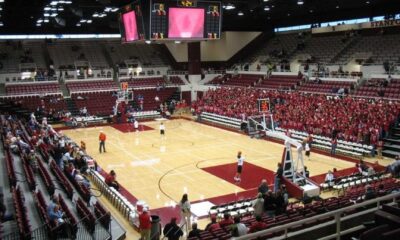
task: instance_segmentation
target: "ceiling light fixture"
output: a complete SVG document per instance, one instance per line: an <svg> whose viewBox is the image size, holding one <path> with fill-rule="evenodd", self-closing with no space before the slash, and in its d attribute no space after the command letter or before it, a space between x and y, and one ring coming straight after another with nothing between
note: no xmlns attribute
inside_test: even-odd
<svg viewBox="0 0 400 240"><path fill-rule="evenodd" d="M239 11L238 14L238 16L243 16L245 14L241 11Z"/></svg>
<svg viewBox="0 0 400 240"><path fill-rule="evenodd" d="M270 7L267 6L265 7L264 8L265 11L270 11Z"/></svg>
<svg viewBox="0 0 400 240"><path fill-rule="evenodd" d="M297 3L297 5L303 5L304 3L304 1L302 0L298 0Z"/></svg>
<svg viewBox="0 0 400 240"><path fill-rule="evenodd" d="M47 6L43 9L46 11L50 11L51 9L52 8Z"/></svg>
<svg viewBox="0 0 400 240"><path fill-rule="evenodd" d="M232 10L236 8L233 4L227 4L229 5L225 5L223 8L226 10Z"/></svg>
<svg viewBox="0 0 400 240"><path fill-rule="evenodd" d="M92 21L90 18L88 21L87 19L87 23L90 23L88 24L92 23Z"/></svg>

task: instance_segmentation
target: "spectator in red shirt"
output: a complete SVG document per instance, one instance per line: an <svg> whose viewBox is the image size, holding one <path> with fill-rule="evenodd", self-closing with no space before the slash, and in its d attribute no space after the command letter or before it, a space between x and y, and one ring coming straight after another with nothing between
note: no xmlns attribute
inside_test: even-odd
<svg viewBox="0 0 400 240"><path fill-rule="evenodd" d="M256 216L256 222L255 222L250 226L249 233L253 233L256 232L261 231L267 228L267 224L262 221L262 217L260 216Z"/></svg>
<svg viewBox="0 0 400 240"><path fill-rule="evenodd" d="M219 226L222 228L224 228L224 227L232 225L234 222L229 213L224 213L224 219L219 222Z"/></svg>
<svg viewBox="0 0 400 240"><path fill-rule="evenodd" d="M150 240L151 226L151 218L149 214L148 215L148 211L145 207L142 212L139 216L139 227L141 236L141 240Z"/></svg>
<svg viewBox="0 0 400 240"><path fill-rule="evenodd" d="M218 222L217 224L216 218L217 217L213 216L211 218L211 223L208 224L205 229L206 231L210 231L211 232L221 228L219 224Z"/></svg>
<svg viewBox="0 0 400 240"><path fill-rule="evenodd" d="M111 170L107 177L106 176L105 182L107 185L114 188L118 191L119 191L119 184L116 180L116 174L114 170Z"/></svg>

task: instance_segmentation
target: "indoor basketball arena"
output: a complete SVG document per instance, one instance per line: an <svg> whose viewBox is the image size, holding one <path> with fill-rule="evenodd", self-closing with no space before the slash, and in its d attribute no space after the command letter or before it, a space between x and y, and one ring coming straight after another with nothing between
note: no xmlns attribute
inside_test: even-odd
<svg viewBox="0 0 400 240"><path fill-rule="evenodd" d="M0 239L7 240L137 240L259 240L263 239L316 240L400 240L400 3L395 0L48 0L0 0L0 158Z"/></svg>

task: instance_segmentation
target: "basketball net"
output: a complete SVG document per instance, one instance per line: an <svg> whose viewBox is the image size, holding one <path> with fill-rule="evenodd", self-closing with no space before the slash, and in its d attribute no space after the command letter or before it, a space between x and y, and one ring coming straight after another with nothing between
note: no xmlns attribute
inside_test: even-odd
<svg viewBox="0 0 400 240"><path fill-rule="evenodd" d="M120 89L117 93L117 97L114 109L114 115L116 115L118 111L118 107L120 103L124 102L127 106L128 105L130 100L133 100L133 92L130 94L128 87L128 83L126 82L122 82L121 85L121 91Z"/></svg>

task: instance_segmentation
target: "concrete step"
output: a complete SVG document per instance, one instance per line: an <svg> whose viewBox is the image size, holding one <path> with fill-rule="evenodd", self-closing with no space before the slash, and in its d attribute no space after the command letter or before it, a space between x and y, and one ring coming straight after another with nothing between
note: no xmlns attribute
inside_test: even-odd
<svg viewBox="0 0 400 240"><path fill-rule="evenodd" d="M383 154L384 156L393 158L398 155L400 155L400 151L387 150L383 150Z"/></svg>
<svg viewBox="0 0 400 240"><path fill-rule="evenodd" d="M399 144L400 146L400 139L392 138L388 138L383 140L387 143L395 144Z"/></svg>
<svg viewBox="0 0 400 240"><path fill-rule="evenodd" d="M400 145L398 144L385 143L384 148L384 150L388 150L399 151L400 153Z"/></svg>

